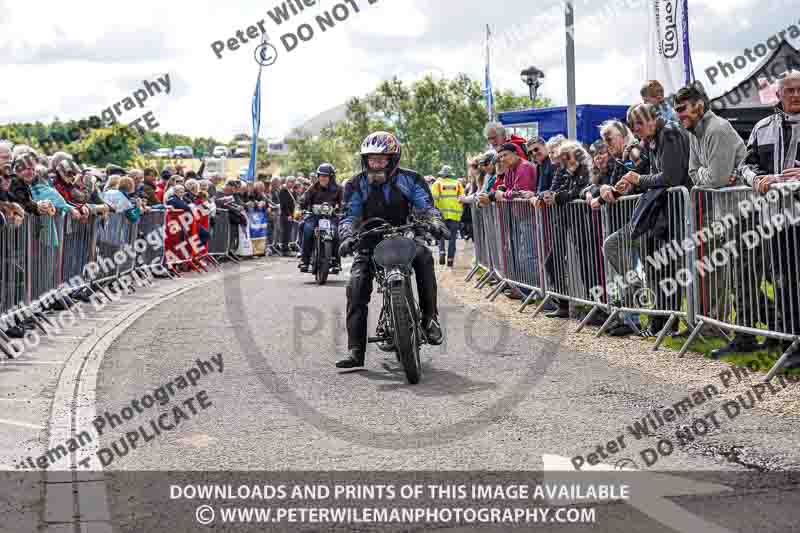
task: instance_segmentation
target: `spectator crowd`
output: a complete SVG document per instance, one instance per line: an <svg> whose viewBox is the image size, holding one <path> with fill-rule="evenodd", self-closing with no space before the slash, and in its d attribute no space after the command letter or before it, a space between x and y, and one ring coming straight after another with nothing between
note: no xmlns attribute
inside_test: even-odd
<svg viewBox="0 0 800 533"><path fill-rule="evenodd" d="M28 145L0 140L0 227L2 242L2 312L7 312L19 304L20 285L19 274L25 267L19 262L32 253L14 249L25 245L25 239L16 239L17 231L27 220L41 222L53 229L55 217L66 217L72 226L99 223L103 228L116 227L110 220L112 216L135 224L150 212L191 213L201 246L207 245L220 216L225 216L231 228L226 256L239 261L239 228L248 227L248 209L263 211L269 245L263 250L265 254L288 254L292 247L291 242L297 239L295 202L312 183L305 177L271 178L261 175L253 183L215 175L204 178L204 163L197 172L181 165L167 166L160 172L153 168L123 168L113 164L105 167L81 166L66 151L44 156ZM36 325L29 315L24 321L15 316L4 315L5 320L0 326L0 336L19 338ZM170 239L185 240L189 234L180 231L174 239L167 230L165 247L170 244ZM77 290L68 296L88 302L88 292ZM64 263L74 264L77 259L67 256L78 251L64 249ZM49 302L48 307L55 310L64 309L64 300ZM51 267L47 267L46 277L54 275Z"/></svg>
<svg viewBox="0 0 800 533"><path fill-rule="evenodd" d="M757 123L746 143L727 120L715 114L703 88L698 82L682 88L667 102L662 85L654 79L642 84L641 101L629 107L626 117L601 123L596 140L589 145L563 137L522 139L497 122L488 123L483 133L491 149L469 161L469 175L459 202L480 210L497 203L513 201L529 203L534 210L545 210L581 199L594 211L619 202L626 196L641 195L628 220L601 243L600 250L613 271L606 273L606 280L618 276L636 278L615 297L624 298L642 287L641 270L651 281L660 275L640 253L639 242L648 241L650 250L679 237L677 229L669 225L660 196L671 187L721 189L736 186L749 186L748 198L762 198L783 183L800 181L800 72L791 72L779 82L779 103L771 115ZM706 304L723 308L727 290L731 289L736 326L755 327L749 308L757 301L771 308L758 315L767 329L800 336L800 273L800 227L788 225L778 241L751 246L739 238L727 282L710 275L703 279L714 287ZM586 287L602 283L591 252L581 253L580 264L572 264L562 239L549 236L545 247L544 272L549 286L559 287L566 270L574 270ZM592 318L597 325L608 325L607 333L614 336L668 334L678 337L688 335L666 316L620 313L612 324L605 324L609 317L603 311ZM727 344L711 353L714 357L763 349L784 351L790 349L791 341L769 339L762 345L753 334L737 332ZM551 232L571 235L588 220L577 217L559 217ZM548 318L569 318L569 300L556 298L545 307ZM657 309L680 309L682 293L667 295L656 292ZM506 297L523 300L529 292L517 286L504 289ZM759 222L752 214L736 214L741 218L739 233ZM726 211L706 204L703 214L718 218ZM795 349L787 367L800 367L800 350ZM720 336L710 328L704 328L703 335ZM785 290L770 294L766 284ZM600 224L598 217L588 224Z"/></svg>
<svg viewBox="0 0 800 533"><path fill-rule="evenodd" d="M727 121L715 114L701 85L695 83L679 90L669 103L658 80L645 81L641 89L641 101L628 108L627 116L601 123L595 141L587 145L564 136L524 139L495 121L487 124L483 133L490 149L468 161L468 177L456 178L452 167L444 164L436 176L426 176L433 200L451 231L451 240L439 242L439 264L453 267L458 233L465 239L473 238L473 214L493 204L516 202L544 211L582 199L594 212L631 195L642 195L630 219L602 242L600 252L613 270L606 278L644 271L647 278L657 277L636 244L644 239L656 245L679 236L673 227L665 228L658 198L670 187L717 189L746 184L753 197L764 196L780 183L800 181L800 72L790 73L779 82L779 104L771 115L757 124L746 144ZM301 254L303 235L301 218L304 193L312 187L314 176L259 177L253 183L213 176L176 166L159 172L153 168L137 169L82 167L66 152L43 156L28 146L0 141L0 225L20 226L27 217L52 217L60 213L78 222L119 212L133 223L148 212L169 207L197 214L201 240L207 242L219 209L223 209L233 229L247 225L247 208L265 210L269 255ZM777 287L800 287L800 229L791 226L779 246L755 250L785 268L765 269L762 261L753 261L756 252L735 254L739 285L732 306L740 311L756 300L769 301L763 287L745 280L762 278ZM597 258L585 253L575 266L560 238L544 247L543 271L550 286L558 286L572 269L587 287L604 283L594 267ZM642 316L633 312L619 313L614 322L602 312L592 318L614 336L634 335L685 334L666 316ZM800 290L780 293L791 301L782 303L783 313L765 312L767 326L795 335L800 334ZM768 348L787 349L786 342L770 340L764 346L750 333L737 333L715 356ZM580 217L561 217L552 231L572 235L580 224L595 224ZM569 300L556 298L546 307L548 318L569 318ZM709 278L715 284L712 306L724 302L725 283ZM658 306L680 306L680 295L656 295ZM531 293L524 287L511 286L504 291L507 297L520 300ZM645 284L637 278L614 297L624 299ZM348 181L342 184L342 200L345 207L352 192ZM238 231L231 231L230 251L238 248ZM533 252L526 252L521 261L539 261ZM795 353L788 366L800 366L800 353ZM7 331L13 337L20 331Z"/></svg>

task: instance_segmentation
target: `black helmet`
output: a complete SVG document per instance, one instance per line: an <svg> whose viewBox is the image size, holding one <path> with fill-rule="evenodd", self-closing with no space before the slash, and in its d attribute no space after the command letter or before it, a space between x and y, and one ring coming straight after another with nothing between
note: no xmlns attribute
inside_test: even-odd
<svg viewBox="0 0 800 533"><path fill-rule="evenodd" d="M336 171L335 167L331 164L327 163L323 163L317 168L316 173L317 177L324 176L329 176L332 180L335 179Z"/></svg>

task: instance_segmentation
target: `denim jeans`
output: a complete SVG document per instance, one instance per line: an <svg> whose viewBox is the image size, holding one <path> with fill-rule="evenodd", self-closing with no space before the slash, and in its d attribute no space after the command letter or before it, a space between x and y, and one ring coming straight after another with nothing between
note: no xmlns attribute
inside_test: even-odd
<svg viewBox="0 0 800 533"><path fill-rule="evenodd" d="M454 258L456 250L456 244L458 236L458 232L460 225L460 221L446 219L445 223L450 233L450 238L448 242L447 257L451 259ZM439 249L440 255L444 255L445 251L445 240L440 238L439 245Z"/></svg>

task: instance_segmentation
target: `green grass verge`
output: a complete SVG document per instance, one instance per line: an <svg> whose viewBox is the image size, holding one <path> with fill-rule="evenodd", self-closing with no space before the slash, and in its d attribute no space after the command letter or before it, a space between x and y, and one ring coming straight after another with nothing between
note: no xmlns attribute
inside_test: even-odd
<svg viewBox="0 0 800 533"><path fill-rule="evenodd" d="M781 354L764 350L748 353L734 353L719 359L726 362L755 371L768 372ZM706 338L702 340L697 337L690 346L688 350L703 354L705 357L710 358L711 351L723 347L727 344L725 340L717 337L713 338ZM676 351L681 349L686 339L680 338L674 339L668 336L661 345ZM784 369L781 373L792 375L800 375L800 369L788 371ZM757 336L759 342L764 342L765 337Z"/></svg>

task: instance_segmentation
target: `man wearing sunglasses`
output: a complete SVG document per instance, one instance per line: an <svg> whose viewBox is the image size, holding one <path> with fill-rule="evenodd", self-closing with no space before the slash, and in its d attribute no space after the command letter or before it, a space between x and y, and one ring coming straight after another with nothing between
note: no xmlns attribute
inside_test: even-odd
<svg viewBox="0 0 800 533"><path fill-rule="evenodd" d="M536 166L538 179L537 192L540 193L550 189L554 174L554 167L550 159L545 139L541 137L537 137L528 142L527 148L531 163Z"/></svg>
<svg viewBox="0 0 800 533"><path fill-rule="evenodd" d="M689 133L690 149L689 174L695 186L716 189L725 187L736 182L735 172L746 156L745 144L730 123L713 112L707 96L699 81L678 90L675 96L676 109L681 124ZM728 312L726 278L734 281L749 278L734 274L736 270L751 272L751 268L745 256L743 263L733 268L723 267L706 273L698 290L702 291L707 314L724 320ZM728 214L738 215L737 201L734 197L703 193L701 205L703 209L704 224L723 219ZM761 348L754 335L737 335L729 346L712 352L713 356L717 357L733 351L754 351ZM727 233L710 240L703 252L706 257L713 257L713 252L727 243L740 241L741 231L731 228ZM737 289L736 293L745 293L748 289L745 282ZM743 253L748 257L752 257L751 253ZM742 318L745 313L738 313Z"/></svg>

